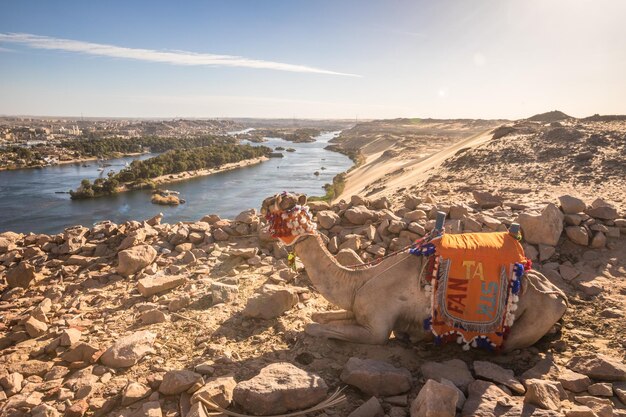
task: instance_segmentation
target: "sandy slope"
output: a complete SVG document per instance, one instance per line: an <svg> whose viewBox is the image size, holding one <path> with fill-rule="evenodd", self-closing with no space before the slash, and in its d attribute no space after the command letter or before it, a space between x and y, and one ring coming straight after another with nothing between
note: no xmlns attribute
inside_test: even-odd
<svg viewBox="0 0 626 417"><path fill-rule="evenodd" d="M382 157L383 151L377 152L368 156L365 164L349 173L344 191L338 199L345 198L355 194L365 194L369 196L374 196L389 189L398 189L410 186L424 179L427 171L432 168L439 166L443 161L457 153L460 149L475 147L491 139L491 128L452 145L434 154L424 157L418 155L416 159L405 160ZM369 185L376 185L373 189L367 191Z"/></svg>

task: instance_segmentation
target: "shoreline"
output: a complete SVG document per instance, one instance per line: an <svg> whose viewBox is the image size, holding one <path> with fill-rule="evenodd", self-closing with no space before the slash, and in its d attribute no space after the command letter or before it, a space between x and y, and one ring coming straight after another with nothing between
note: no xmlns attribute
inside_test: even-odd
<svg viewBox="0 0 626 417"><path fill-rule="evenodd" d="M219 168L204 169L193 171L185 171L175 174L169 174L153 178L148 180L158 186L164 184L174 183L211 175L232 170L246 167L258 164L268 160L271 158L263 157L254 158L232 163L225 164ZM129 188L127 184L119 187L116 193L131 191L137 190L138 189Z"/></svg>
<svg viewBox="0 0 626 417"><path fill-rule="evenodd" d="M79 164L86 162L100 160L101 158L95 156L93 157L88 157L69 160L59 161L54 164L45 165L29 166L22 166L13 168L6 166L0 166L0 172L5 171L11 171L33 169L39 169L58 166L62 165ZM101 160L106 161L127 157L139 156L142 155L147 154L147 152L140 152L138 153L133 153L123 154L119 156L109 157Z"/></svg>

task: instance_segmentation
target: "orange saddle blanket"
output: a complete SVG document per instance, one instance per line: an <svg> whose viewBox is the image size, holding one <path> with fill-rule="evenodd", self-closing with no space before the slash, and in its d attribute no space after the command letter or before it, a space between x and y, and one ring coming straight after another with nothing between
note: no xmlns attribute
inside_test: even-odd
<svg viewBox="0 0 626 417"><path fill-rule="evenodd" d="M493 233L446 234L431 241L435 248L435 264L431 278L432 304L430 327L436 337L436 342L441 343L453 341L464 345L464 349L477 346L491 349L498 348L502 345L509 327L513 324L522 274L527 263L522 246L509 232Z"/></svg>

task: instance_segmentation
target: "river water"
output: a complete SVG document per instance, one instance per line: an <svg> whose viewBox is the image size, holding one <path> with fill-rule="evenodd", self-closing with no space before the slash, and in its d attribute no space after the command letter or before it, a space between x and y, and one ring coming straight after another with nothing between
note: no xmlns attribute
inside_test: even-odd
<svg viewBox="0 0 626 417"><path fill-rule="evenodd" d="M258 208L265 197L284 190L315 195L324 195L323 184L332 182L334 175L347 170L353 163L346 156L323 149L331 139L340 132L321 133L314 143L294 143L272 138L261 144L273 148L277 146L296 149L296 153L281 151L285 158L273 158L257 165L165 185L167 189L178 191L188 203L175 207L153 205L150 201L151 192L147 190L130 191L112 196L85 200L71 201L69 194L58 194L78 187L83 178L94 180L103 174L94 160L86 163L90 166L84 167L80 164L59 165L40 169L28 169L9 171L0 171L0 232L6 231L44 233L59 233L66 227L79 224L90 226L96 222L107 219L119 223L129 220L145 220L161 212L165 215L163 222L191 221L198 220L207 214L215 213L224 218L232 218L247 208ZM123 169L126 163L136 159L146 159L152 155L143 155L139 157L128 157L107 161L111 166L104 171ZM313 174L319 170L319 177Z"/></svg>

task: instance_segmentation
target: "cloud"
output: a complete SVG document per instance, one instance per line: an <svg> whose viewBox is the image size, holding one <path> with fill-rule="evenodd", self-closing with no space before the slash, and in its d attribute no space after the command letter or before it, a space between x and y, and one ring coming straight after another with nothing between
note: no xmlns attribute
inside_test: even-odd
<svg viewBox="0 0 626 417"><path fill-rule="evenodd" d="M358 77L360 75L332 71L314 67L253 59L237 56L212 54L173 50L167 51L125 47L49 37L23 33L0 33L0 42L19 44L36 49L57 50L91 55L144 61L184 66L239 67L259 69L266 69L293 72Z"/></svg>

